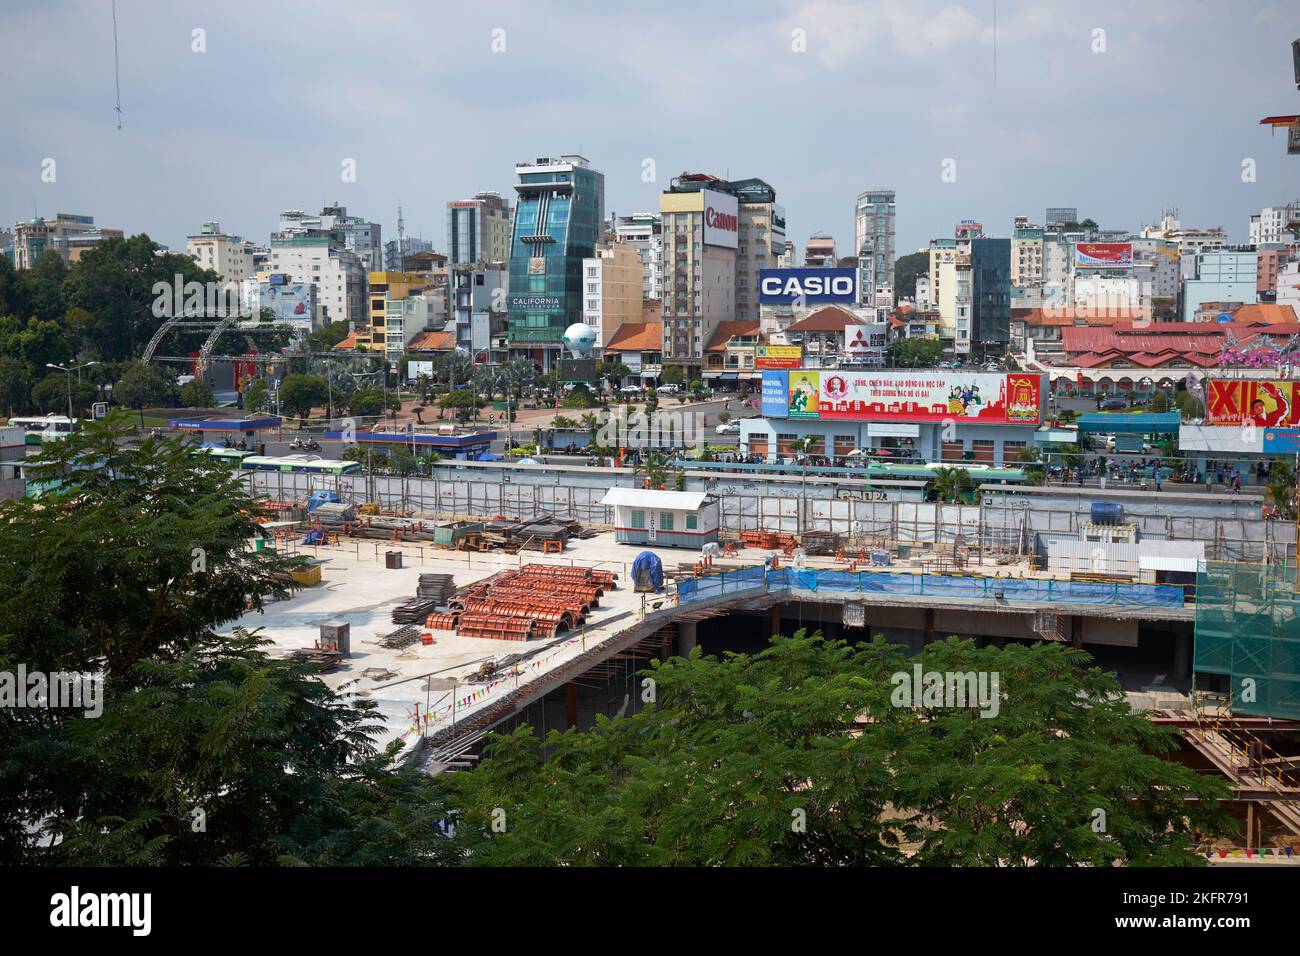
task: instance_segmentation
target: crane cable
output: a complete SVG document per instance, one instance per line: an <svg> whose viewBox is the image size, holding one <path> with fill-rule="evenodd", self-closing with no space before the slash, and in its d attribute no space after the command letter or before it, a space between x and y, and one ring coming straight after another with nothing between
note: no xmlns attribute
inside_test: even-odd
<svg viewBox="0 0 1300 956"><path fill-rule="evenodd" d="M113 0L112 5L113 34L114 44L115 87L116 91L116 100L115 111L118 117L117 129L122 130L120 99L120 76L116 13L116 0Z"/></svg>

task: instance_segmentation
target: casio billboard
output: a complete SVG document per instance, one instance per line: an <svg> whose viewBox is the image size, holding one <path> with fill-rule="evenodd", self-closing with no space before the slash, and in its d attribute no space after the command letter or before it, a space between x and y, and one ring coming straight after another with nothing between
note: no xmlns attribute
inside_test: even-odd
<svg viewBox="0 0 1300 956"><path fill-rule="evenodd" d="M782 269L764 269L759 271L760 304L790 304L800 300L807 304L840 303L851 303L855 301L856 285L856 270L852 268L786 268Z"/></svg>

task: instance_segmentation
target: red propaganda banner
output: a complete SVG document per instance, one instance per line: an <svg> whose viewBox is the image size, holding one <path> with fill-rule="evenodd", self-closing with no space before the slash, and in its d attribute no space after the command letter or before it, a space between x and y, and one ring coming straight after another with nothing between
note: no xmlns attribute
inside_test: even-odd
<svg viewBox="0 0 1300 956"><path fill-rule="evenodd" d="M851 372L836 370L822 371L820 380L819 415L820 419L850 419L879 421L928 422L949 420L998 424L1039 424L1041 419L1042 377L1040 373L976 373L915 371L895 372Z"/></svg>
<svg viewBox="0 0 1300 956"><path fill-rule="evenodd" d="M1207 405L1207 422L1212 425L1240 425L1250 421L1260 427L1288 427L1300 425L1300 383L1287 381L1212 380L1207 383L1206 401Z"/></svg>

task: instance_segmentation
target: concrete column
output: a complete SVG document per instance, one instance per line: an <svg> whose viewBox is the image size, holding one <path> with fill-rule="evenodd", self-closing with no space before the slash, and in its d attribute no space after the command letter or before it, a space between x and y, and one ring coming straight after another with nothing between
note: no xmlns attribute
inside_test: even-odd
<svg viewBox="0 0 1300 956"><path fill-rule="evenodd" d="M1074 648L1081 649L1083 645L1083 633L1084 621L1083 617L1074 614L1071 618L1071 641Z"/></svg>
<svg viewBox="0 0 1300 956"><path fill-rule="evenodd" d="M1192 635L1188 633L1182 633L1175 636L1174 649L1174 670L1175 676L1181 678L1188 677L1191 672L1192 642Z"/></svg>
<svg viewBox="0 0 1300 956"><path fill-rule="evenodd" d="M565 684L566 692L566 728L576 728L577 724L577 686L574 682L570 681Z"/></svg>
<svg viewBox="0 0 1300 956"><path fill-rule="evenodd" d="M691 621L678 621L676 625L677 633L675 655L686 657L697 644L697 622Z"/></svg>
<svg viewBox="0 0 1300 956"><path fill-rule="evenodd" d="M924 608L923 645L927 645L934 641L934 613L933 608Z"/></svg>
<svg viewBox="0 0 1300 956"><path fill-rule="evenodd" d="M770 633L773 637L781 635L781 614L780 605L773 605L770 611Z"/></svg>

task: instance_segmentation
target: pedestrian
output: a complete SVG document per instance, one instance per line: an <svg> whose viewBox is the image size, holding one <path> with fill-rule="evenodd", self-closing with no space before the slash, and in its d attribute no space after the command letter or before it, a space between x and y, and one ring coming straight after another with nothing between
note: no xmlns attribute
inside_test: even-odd
<svg viewBox="0 0 1300 956"><path fill-rule="evenodd" d="M1234 493L1240 494L1241 485L1240 476L1238 471L1234 469L1232 477L1232 485Z"/></svg>

